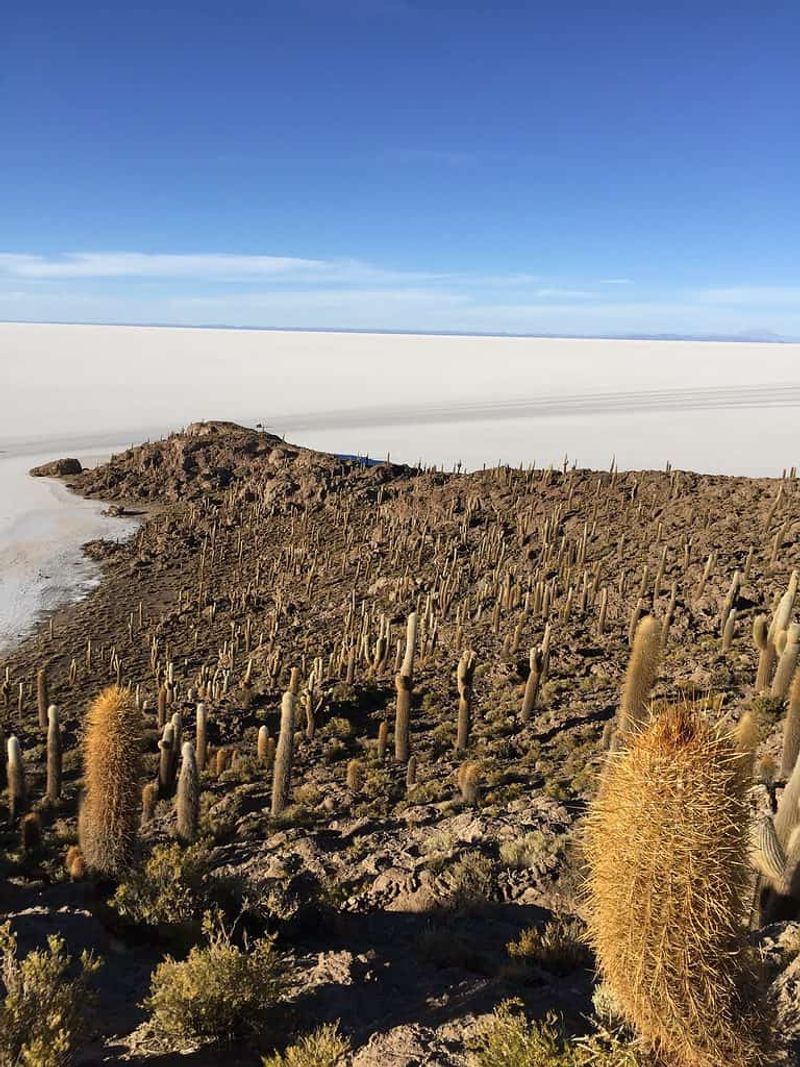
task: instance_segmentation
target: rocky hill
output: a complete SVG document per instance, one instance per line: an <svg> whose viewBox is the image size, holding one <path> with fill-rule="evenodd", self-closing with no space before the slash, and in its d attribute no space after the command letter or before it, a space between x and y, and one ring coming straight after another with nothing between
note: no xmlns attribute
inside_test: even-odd
<svg viewBox="0 0 800 1067"><path fill-rule="evenodd" d="M187 932L207 907L217 907L251 934L273 933L293 975L286 1007L268 1039L249 1037L224 1052L232 1063L259 1063L259 1053L337 1019L358 1064L466 1064L476 1027L505 997L520 997L533 1016L555 1009L572 1035L591 1030L593 962L580 940L582 863L575 833L604 761L636 623L645 614L659 619L663 643L653 697L656 707L690 700L700 714L735 725L748 711L758 717L758 758L780 758L785 697L756 692L759 651L751 635L754 618L771 614L800 562L797 482L664 472L495 469L466 474L338 459L229 423L199 423L66 478L76 492L148 511L134 539L106 556L103 582L86 600L60 612L6 659L5 725L22 743L31 798L38 804L45 788L45 737L37 717L37 671L46 671L47 698L59 708L65 754L63 797L42 811L44 844L35 854L15 852L18 830L7 830L1 900L27 944L62 928L72 949L94 944L107 958L99 1024L83 1062L132 1055L168 1063L140 1008L154 964L165 951L185 951ZM85 709L103 685L131 685L144 712L145 784L159 778L164 724L176 715L184 739L195 739L196 704L205 706L209 751L201 778L201 827L190 873L177 845L173 783L163 781L139 840L121 904L115 887L65 875L64 852L75 839ZM275 747L285 691L296 692L296 730L287 805L273 814ZM397 720L399 675L410 680L408 753ZM794 926L758 935L777 961ZM773 780L752 790L753 813L770 810ZM214 1046L195 1048L181 1063L219 1063ZM408 618L414 614L414 666L404 674ZM152 901L169 894L182 902L171 915Z"/></svg>

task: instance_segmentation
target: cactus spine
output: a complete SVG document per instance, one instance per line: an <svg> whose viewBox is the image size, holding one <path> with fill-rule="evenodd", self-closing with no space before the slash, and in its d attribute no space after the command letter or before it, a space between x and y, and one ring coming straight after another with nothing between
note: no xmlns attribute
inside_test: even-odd
<svg viewBox="0 0 800 1067"><path fill-rule="evenodd" d="M182 748L181 766L176 796L177 836L180 841L185 844L193 843L197 839L200 798L198 780L198 772L194 747L190 741L184 741Z"/></svg>
<svg viewBox="0 0 800 1067"><path fill-rule="evenodd" d="M47 756L47 777L46 792L47 800L52 804L56 804L60 798L62 785L62 769L63 747L58 715L55 705L51 705L48 709Z"/></svg>
<svg viewBox="0 0 800 1067"><path fill-rule="evenodd" d="M749 890L746 832L748 809L735 746L687 707L670 708L607 761L601 786L587 820L585 847L588 869L587 919L600 970L621 1012L649 1047L657 1049L666 1062L684 1067L746 1067L769 1062L767 1035L757 1008L749 1009L745 993L752 995L754 980L746 939Z"/></svg>
<svg viewBox="0 0 800 1067"><path fill-rule="evenodd" d="M294 738L294 723L296 695L290 690L283 694L282 702L280 728L274 763L273 774L271 812L273 817L279 816L287 804L289 793L292 767Z"/></svg>
<svg viewBox="0 0 800 1067"><path fill-rule="evenodd" d="M114 875L121 873L130 861L138 831L140 792L140 755L141 731L140 714L129 690L113 685L102 691L89 708L84 745L84 768L85 794L79 820L79 840L88 868L101 874Z"/></svg>

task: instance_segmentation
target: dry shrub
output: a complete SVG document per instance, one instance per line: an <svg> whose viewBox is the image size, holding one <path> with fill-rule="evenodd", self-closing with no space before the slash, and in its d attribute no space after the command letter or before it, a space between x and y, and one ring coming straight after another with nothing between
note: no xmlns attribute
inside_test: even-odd
<svg viewBox="0 0 800 1067"><path fill-rule="evenodd" d="M283 964L274 949L272 938L261 938L243 947L237 946L222 925L207 915L204 925L207 941L205 946L194 946L184 960L178 961L168 956L156 969L151 978L150 994L143 1006L149 1011L152 1032L168 1047L227 1038L231 1039L262 1032L285 988Z"/></svg>
<svg viewBox="0 0 800 1067"><path fill-rule="evenodd" d="M339 1033L338 1024L325 1024L312 1033L302 1038L295 1044L287 1048L283 1054L276 1054L263 1058L263 1067L340 1067L350 1061L352 1051L350 1042Z"/></svg>
<svg viewBox="0 0 800 1067"><path fill-rule="evenodd" d="M5 995L0 1011L0 1063L17 1067L60 1067L68 1062L86 1031L87 1011L92 1001L88 986L90 977L102 964L91 954L84 952L76 973L63 940L59 935L50 936L46 949L37 949L18 960L16 938L7 921L0 929L0 976Z"/></svg>

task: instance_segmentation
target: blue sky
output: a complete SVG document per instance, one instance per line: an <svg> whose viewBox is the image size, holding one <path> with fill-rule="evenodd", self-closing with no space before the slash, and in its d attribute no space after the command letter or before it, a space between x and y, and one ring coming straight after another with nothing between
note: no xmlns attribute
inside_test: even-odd
<svg viewBox="0 0 800 1067"><path fill-rule="evenodd" d="M133 4L8 0L0 43L0 319L589 334L770 332L800 338L800 64L800 5L794 0L635 0L548 3L464 0L146 0Z"/></svg>

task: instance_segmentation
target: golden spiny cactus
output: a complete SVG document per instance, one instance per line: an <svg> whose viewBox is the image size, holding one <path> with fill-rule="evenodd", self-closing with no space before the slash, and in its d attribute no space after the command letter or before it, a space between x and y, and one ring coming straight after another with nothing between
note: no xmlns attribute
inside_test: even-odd
<svg viewBox="0 0 800 1067"><path fill-rule="evenodd" d="M112 685L100 693L88 710L84 746L84 768L85 794L79 817L79 838L82 852L89 869L102 874L113 875L121 873L130 861L136 839L139 821L141 721L131 691Z"/></svg>
<svg viewBox="0 0 800 1067"><path fill-rule="evenodd" d="M721 736L691 707L671 707L629 741L628 747L609 756L600 789L588 816L585 833L588 926L602 975L625 1018L649 1045L674 1067L753 1067L770 1061L762 1007L753 1005L755 974L747 951L746 930L750 890L747 839L747 806L740 767L741 757L731 739Z"/></svg>
<svg viewBox="0 0 800 1067"><path fill-rule="evenodd" d="M346 778L347 786L350 791L355 793L360 791L363 786L364 778L364 767L362 761L358 759L352 759L347 763Z"/></svg>

